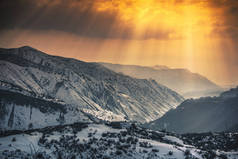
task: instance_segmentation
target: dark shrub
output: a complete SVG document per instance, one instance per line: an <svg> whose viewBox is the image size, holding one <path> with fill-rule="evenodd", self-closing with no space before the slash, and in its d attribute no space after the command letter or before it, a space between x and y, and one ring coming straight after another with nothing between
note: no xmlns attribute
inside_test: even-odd
<svg viewBox="0 0 238 159"><path fill-rule="evenodd" d="M33 124L31 122L28 126L28 129L33 129Z"/></svg>
<svg viewBox="0 0 238 159"><path fill-rule="evenodd" d="M191 154L190 151L191 150L186 149L184 153L185 156L189 156Z"/></svg>
<svg viewBox="0 0 238 159"><path fill-rule="evenodd" d="M122 129L121 123L119 122L112 122L106 125L110 126L115 129Z"/></svg>
<svg viewBox="0 0 238 159"><path fill-rule="evenodd" d="M116 155L121 155L122 153L122 152L118 150L114 153L116 153Z"/></svg>
<svg viewBox="0 0 238 159"><path fill-rule="evenodd" d="M220 154L220 156L218 156L222 159L228 159L228 157L224 154Z"/></svg>
<svg viewBox="0 0 238 159"><path fill-rule="evenodd" d="M106 133L102 133L102 137L107 137L108 134Z"/></svg>
<svg viewBox="0 0 238 159"><path fill-rule="evenodd" d="M170 155L173 155L173 151L169 151L168 154L168 155L172 156Z"/></svg>
<svg viewBox="0 0 238 159"><path fill-rule="evenodd" d="M14 136L12 139L12 142L16 142L16 138Z"/></svg>
<svg viewBox="0 0 238 159"><path fill-rule="evenodd" d="M122 137L123 135L124 137L127 135L127 131L122 131L120 132Z"/></svg>
<svg viewBox="0 0 238 159"><path fill-rule="evenodd" d="M152 152L159 152L159 149L152 149Z"/></svg>

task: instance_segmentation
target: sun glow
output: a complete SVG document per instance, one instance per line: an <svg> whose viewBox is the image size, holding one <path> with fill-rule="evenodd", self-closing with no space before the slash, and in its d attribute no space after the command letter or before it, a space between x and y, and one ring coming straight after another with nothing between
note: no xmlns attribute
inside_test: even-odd
<svg viewBox="0 0 238 159"><path fill-rule="evenodd" d="M238 68L237 59L238 57L237 52L238 48L236 44L237 40L233 38L235 33L235 20L236 16L233 16L235 11L233 7L238 6L238 2L225 0L219 0L215 1L211 0L79 0L41 0L36 2L36 7L20 20L20 27L14 27L3 31L0 37L0 45L4 47L18 47L24 45L30 45L46 52L51 52L58 55L76 58L88 61L96 61L126 64L149 65L165 65L175 68L186 68L199 73L219 83L229 83L229 77L235 79L233 74Z"/></svg>
<svg viewBox="0 0 238 159"><path fill-rule="evenodd" d="M184 67L187 67L191 69L195 69L194 59L200 55L195 55L194 49L198 49L199 46L209 43L208 39L213 29L213 24L217 22L213 15L215 14L213 10L210 9L205 1L198 2L184 1L179 2L175 0L173 1L142 0L126 0L122 1L98 1L95 7L98 12L116 12L118 17L116 17L120 19L120 25L129 25L132 30L132 39L138 39L146 41L145 44L150 47L138 47L138 41L136 45L135 42L130 42L128 45L130 52L126 60L131 61L135 60L135 52L137 52L137 56L144 57L144 56L138 53L142 49L147 51L146 53L147 59L148 57L161 58L162 53L158 51L155 45L159 45L165 41L173 47L174 42L180 43L183 51L178 53L180 54L171 56L171 57L182 56L185 60ZM178 54L177 51L172 54ZM167 51L166 50L167 54L171 54ZM155 54L158 52L159 56ZM200 47L199 50L203 51ZM148 50L152 50L149 53Z"/></svg>
<svg viewBox="0 0 238 159"><path fill-rule="evenodd" d="M120 21L124 25L130 25L133 29L133 36L136 38L151 38L159 36L166 39L186 38L190 39L192 34L203 36L207 35L211 32L213 21L210 8L208 8L206 3L202 2L196 3L190 3L186 1L181 2L173 1L142 0L126 0L122 1L100 1L94 6L98 12L104 12L108 11L112 12L116 12Z"/></svg>

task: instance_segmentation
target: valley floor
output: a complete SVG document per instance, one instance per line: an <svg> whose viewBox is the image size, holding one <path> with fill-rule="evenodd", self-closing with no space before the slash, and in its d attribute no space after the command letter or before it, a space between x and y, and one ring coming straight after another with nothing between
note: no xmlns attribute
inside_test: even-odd
<svg viewBox="0 0 238 159"><path fill-rule="evenodd" d="M196 158L201 159L203 158L208 159L212 158L223 159L229 158L230 159L238 159L237 145L234 145L234 150L230 149L226 152L217 149L217 147L213 147L208 150L202 149L201 144L198 150L197 146L199 141L196 141L196 135L178 135L170 133L154 131L138 127L137 125L129 123L121 123L113 122L115 123L99 124L93 124L79 123L71 125L46 129L30 131L13 135L4 136L0 137L0 158L3 159L69 159L89 159L94 158L96 159L100 158L105 159L134 159L132 158L141 159L151 159L155 158L162 159L191 159ZM232 134L229 134L230 140L235 140ZM212 139L210 135L207 139ZM215 141L212 142L214 145Z"/></svg>

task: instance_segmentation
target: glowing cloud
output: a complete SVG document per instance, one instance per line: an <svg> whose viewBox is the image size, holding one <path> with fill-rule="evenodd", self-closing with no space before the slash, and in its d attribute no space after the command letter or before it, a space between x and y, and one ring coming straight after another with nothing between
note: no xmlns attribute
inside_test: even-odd
<svg viewBox="0 0 238 159"><path fill-rule="evenodd" d="M3 23L0 24L0 47L16 47L24 45L30 45L47 52L57 53L59 55L77 58L89 61L103 61L117 63L148 65L154 65L158 64L167 65L171 67L184 67L196 72L203 74L215 81L223 84L228 83L236 83L238 80L238 48L237 44L238 36L238 0L66 0L41 0L37 1L27 0L17 0L13 2L8 0L2 0L0 4L1 13L0 18Z"/></svg>

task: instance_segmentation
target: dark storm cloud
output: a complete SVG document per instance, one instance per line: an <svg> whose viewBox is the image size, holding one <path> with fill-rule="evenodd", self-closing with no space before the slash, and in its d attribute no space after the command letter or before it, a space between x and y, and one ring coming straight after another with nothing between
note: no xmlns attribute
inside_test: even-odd
<svg viewBox="0 0 238 159"><path fill-rule="evenodd" d="M211 7L218 10L219 9L222 13L222 17L220 17L215 25L214 23L214 32L212 33L218 34L222 36L227 36L233 39L238 39L238 1L236 0L213 0L209 1L210 7Z"/></svg>
<svg viewBox="0 0 238 159"><path fill-rule="evenodd" d="M95 11L95 4L100 3L107 0L0 0L0 32L6 30L15 29L38 30L53 30L66 32L86 37L107 38L119 38L126 39L135 38L148 39L152 38L159 39L169 39L169 35L174 33L174 30L163 30L159 28L155 31L145 30L141 37L134 37L133 35L134 25L124 24L115 10L101 12ZM174 6L177 3L196 3L203 2L209 5L214 10L218 9L222 10L223 14L222 17L218 17L217 21L214 25L213 33L223 36L228 36L232 38L238 38L238 0L196 0L192 1L176 0ZM128 7L130 7L130 3L128 3Z"/></svg>
<svg viewBox="0 0 238 159"><path fill-rule="evenodd" d="M129 39L133 38L140 39L148 39L152 38L161 39L169 39L169 34L175 32L172 30L167 30L147 31L139 37L134 37L133 35L134 25L126 24L122 21L121 21L117 11L113 10L102 11L98 12L96 9L98 3L102 3L108 0L37 0L2 0L0 3L0 8L1 12L0 17L1 22L0 27L0 32L5 30L14 29L39 30L53 30L66 32L85 37L104 38L112 38ZM127 3L128 7L130 7L130 3Z"/></svg>
<svg viewBox="0 0 238 159"><path fill-rule="evenodd" d="M0 3L0 8L1 12L0 17L1 21L0 28L1 31L7 29L20 29L43 30L54 30L67 32L75 34L82 36L91 37L96 37L101 38L113 36L120 38L129 38L131 33L131 28L128 26L123 26L123 28L119 28L117 16L116 12L95 12L93 6L95 1L91 0L67 0L54 0L50 1L46 0L45 1L23 0L14 0L14 2L11 0L2 0ZM110 34L111 31L114 34Z"/></svg>

